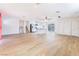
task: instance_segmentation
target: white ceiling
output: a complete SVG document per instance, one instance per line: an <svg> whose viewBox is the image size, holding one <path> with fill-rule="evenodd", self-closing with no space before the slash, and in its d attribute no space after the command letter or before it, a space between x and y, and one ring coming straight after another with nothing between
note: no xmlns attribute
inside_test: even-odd
<svg viewBox="0 0 79 59"><path fill-rule="evenodd" d="M8 15L13 16L24 17L24 16L28 18L33 18L31 17L38 18L44 18L45 16L52 17L57 17L59 15L63 17L72 16L79 16L79 4L72 4L62 3L64 4L60 3L61 4L57 3L57 4L52 3L54 4L42 3L38 4L34 3L25 3L27 4L22 3L24 4L20 3L19 4L17 3L13 4L0 4L0 11L3 15L4 16L10 16ZM60 13L56 13L56 11L60 11Z"/></svg>

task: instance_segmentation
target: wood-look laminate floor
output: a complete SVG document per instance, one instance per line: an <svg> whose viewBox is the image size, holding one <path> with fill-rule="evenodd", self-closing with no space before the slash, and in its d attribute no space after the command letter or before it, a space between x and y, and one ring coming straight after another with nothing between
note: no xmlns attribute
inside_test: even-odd
<svg viewBox="0 0 79 59"><path fill-rule="evenodd" d="M0 42L0 55L4 55L8 56L6 55L13 56L55 56L55 55L59 56L62 55L60 56L65 55L69 56L72 55L79 55L79 37L70 36L60 35L55 35L49 34L51 35L41 34L21 34L23 35L19 34L21 35L16 35L4 36L2 40Z"/></svg>

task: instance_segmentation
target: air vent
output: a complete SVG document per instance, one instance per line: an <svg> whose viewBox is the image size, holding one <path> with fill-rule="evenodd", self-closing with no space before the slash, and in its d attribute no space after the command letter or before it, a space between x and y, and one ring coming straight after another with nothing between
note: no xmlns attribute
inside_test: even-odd
<svg viewBox="0 0 79 59"><path fill-rule="evenodd" d="M56 11L56 13L60 13L60 11Z"/></svg>

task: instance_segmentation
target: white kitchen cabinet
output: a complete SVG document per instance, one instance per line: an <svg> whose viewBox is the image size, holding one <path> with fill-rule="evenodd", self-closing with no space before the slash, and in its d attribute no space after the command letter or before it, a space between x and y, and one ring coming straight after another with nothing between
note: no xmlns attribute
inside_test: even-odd
<svg viewBox="0 0 79 59"><path fill-rule="evenodd" d="M72 35L75 36L79 36L79 20L77 19L73 19L72 22Z"/></svg>

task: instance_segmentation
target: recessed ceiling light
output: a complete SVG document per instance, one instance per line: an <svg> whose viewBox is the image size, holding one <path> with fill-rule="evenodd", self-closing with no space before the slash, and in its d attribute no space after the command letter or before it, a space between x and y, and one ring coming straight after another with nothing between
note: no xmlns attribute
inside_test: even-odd
<svg viewBox="0 0 79 59"><path fill-rule="evenodd" d="M61 18L61 16L58 16L58 18Z"/></svg>

